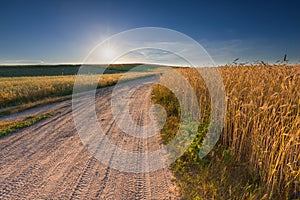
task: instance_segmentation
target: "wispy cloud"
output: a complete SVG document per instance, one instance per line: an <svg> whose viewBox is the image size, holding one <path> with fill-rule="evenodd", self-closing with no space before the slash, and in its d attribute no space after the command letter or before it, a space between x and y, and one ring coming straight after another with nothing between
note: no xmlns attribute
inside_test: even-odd
<svg viewBox="0 0 300 200"><path fill-rule="evenodd" d="M237 39L233 39L235 40L212 41L204 40L200 41L201 45L205 48L217 64L226 64L232 62L234 59L239 58L244 61L249 61L251 55L248 53L255 49L254 44L253 42L249 41L245 41Z"/></svg>
<svg viewBox="0 0 300 200"><path fill-rule="evenodd" d="M23 64L42 64L46 63L42 60L2 60L4 61L0 61L0 64L5 64L9 65L18 64L22 65Z"/></svg>

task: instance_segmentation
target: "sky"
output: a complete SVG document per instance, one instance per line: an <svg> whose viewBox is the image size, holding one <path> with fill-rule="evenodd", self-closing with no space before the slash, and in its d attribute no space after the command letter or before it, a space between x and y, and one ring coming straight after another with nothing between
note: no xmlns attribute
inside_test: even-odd
<svg viewBox="0 0 300 200"><path fill-rule="evenodd" d="M299 15L300 1L294 1L222 1L209 0L203 1L169 1L165 0L137 1L99 1L53 0L49 1L29 0L0 0L0 64L9 64L13 63L22 64L57 63L81 63L93 48L111 35L134 28L147 27L159 27L171 29L185 34L201 44L216 63L220 65L230 63L237 58L242 62L253 62L260 60L273 63L283 58L284 54L288 55L289 62L300 62L300 19Z"/></svg>

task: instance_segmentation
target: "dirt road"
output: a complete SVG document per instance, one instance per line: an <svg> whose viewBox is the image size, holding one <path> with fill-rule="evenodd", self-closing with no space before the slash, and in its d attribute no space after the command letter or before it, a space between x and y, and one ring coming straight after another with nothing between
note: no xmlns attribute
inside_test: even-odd
<svg viewBox="0 0 300 200"><path fill-rule="evenodd" d="M53 111L55 115L36 124L11 135L0 138L0 199L179 199L175 183L173 179L172 174L168 168L164 168L153 172L145 173L129 173L116 170L103 164L91 155L85 148L81 141L76 129L72 116L72 104L70 100L65 102L57 103L53 106L47 107L47 111ZM109 87L98 90L96 97L96 111L99 116L99 122L106 134L114 144L122 148L135 152L143 152L153 150L162 146L159 135L154 136L146 139L134 137L122 132L115 122L110 109L110 100L113 87ZM132 117L138 124L146 123L149 118L147 110L151 104L151 82L141 87L134 92L130 106ZM109 159L114 161L114 154L111 154ZM133 165L139 165L138 158ZM32 113L40 111L35 109Z"/></svg>

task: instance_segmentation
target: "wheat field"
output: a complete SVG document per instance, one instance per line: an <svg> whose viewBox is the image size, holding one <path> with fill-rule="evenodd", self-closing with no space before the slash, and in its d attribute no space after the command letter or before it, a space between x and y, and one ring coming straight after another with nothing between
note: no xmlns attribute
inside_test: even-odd
<svg viewBox="0 0 300 200"><path fill-rule="evenodd" d="M69 95L73 94L72 93L74 84L76 77L75 75L67 75L63 76L45 76L23 77L18 77L0 78L0 109L24 104L31 103L41 100ZM97 85L98 88L101 87L113 85L117 83L121 77L125 77L121 80L129 80L141 77L152 75L154 73L142 72L131 72L126 74L121 73L97 75L84 75L87 77L85 82L81 83L82 88L83 87L91 85ZM97 81L97 83L92 83L93 79Z"/></svg>
<svg viewBox="0 0 300 200"><path fill-rule="evenodd" d="M226 66L218 68L223 80L226 92L227 111L226 115L225 126L218 145L203 161L196 158L199 149L197 144L193 144L194 152L191 150L178 160L173 167L174 173L181 171L179 183L183 197L190 199L224 198L237 199L290 199L297 198L299 194L300 166L300 66L274 65L254 65L250 66ZM177 68L177 70L187 78L194 89L204 110L209 109L209 93L201 77L197 76L195 69L187 68ZM175 115L169 120L162 130L163 138L167 142L178 127L178 119ZM201 174L197 174L202 170L195 166L211 157L216 157L217 152L221 153L220 160L230 156L231 162L224 163L215 158L210 159L210 162L218 162L209 164L211 169ZM162 101L172 94L162 87L155 88L156 102L161 103L170 110L175 108L168 103ZM216 172L216 168L225 173L220 173L222 177L205 184L208 179L202 178L206 176L213 176L212 171ZM232 186L230 182L235 182L240 176L244 177L244 184ZM226 180L225 172L233 176L231 180ZM234 195L232 187L237 187ZM199 134L205 134L200 130ZM199 182L203 183L201 187Z"/></svg>

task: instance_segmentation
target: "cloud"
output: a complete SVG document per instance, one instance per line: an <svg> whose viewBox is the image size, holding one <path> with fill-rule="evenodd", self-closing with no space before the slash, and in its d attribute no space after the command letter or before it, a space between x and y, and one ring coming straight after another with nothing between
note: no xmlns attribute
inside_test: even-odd
<svg viewBox="0 0 300 200"><path fill-rule="evenodd" d="M1 64L10 64L8 65L18 64L22 65L23 64L42 64L46 63L42 60L3 60L5 61L0 61Z"/></svg>
<svg viewBox="0 0 300 200"><path fill-rule="evenodd" d="M189 66L193 65L190 63L196 64L196 66L207 66L212 65L210 58L205 50L201 48L201 47L190 41L186 42L185 41L165 42L148 42L140 41L132 46L139 47L132 51L127 53L116 60L115 63L130 62L138 62L170 65ZM122 48L122 50L131 49L132 45L123 41L118 43L118 48L114 48L117 51ZM100 51L98 55L101 55Z"/></svg>
<svg viewBox="0 0 300 200"><path fill-rule="evenodd" d="M234 59L239 58L244 61L249 61L246 59L250 59L251 55L255 49L255 45L254 42L250 41L241 40L237 39L232 39L234 40L213 41L202 40L200 43L208 52L213 59L217 64L226 64L232 62Z"/></svg>

